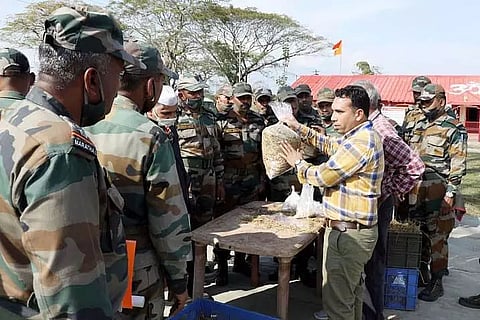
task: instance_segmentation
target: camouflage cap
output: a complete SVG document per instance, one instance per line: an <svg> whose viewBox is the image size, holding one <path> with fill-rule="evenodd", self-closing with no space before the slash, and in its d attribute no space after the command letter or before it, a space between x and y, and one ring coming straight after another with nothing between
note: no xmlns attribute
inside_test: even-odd
<svg viewBox="0 0 480 320"><path fill-rule="evenodd" d="M125 66L125 72L131 74L143 76L142 75L148 76L152 75L163 74L171 78L175 79L175 75L178 80L178 75L166 67L160 55L159 51L155 48L139 42L133 40L125 41L124 48L125 46L125 51L143 63L146 67L146 69L139 68L138 66L133 65L129 65Z"/></svg>
<svg viewBox="0 0 480 320"><path fill-rule="evenodd" d="M30 66L27 58L24 54L17 50L12 48L0 48L0 76L14 76L14 75L30 73Z"/></svg>
<svg viewBox="0 0 480 320"><path fill-rule="evenodd" d="M283 102L285 102L287 99L294 98L296 99L297 97L295 93L294 89L289 86L283 86L278 89L277 96L278 101Z"/></svg>
<svg viewBox="0 0 480 320"><path fill-rule="evenodd" d="M233 85L233 95L236 97L246 96L247 95L252 96L253 94L253 92L250 84L242 82L241 82Z"/></svg>
<svg viewBox="0 0 480 320"><path fill-rule="evenodd" d="M180 90L185 90L193 92L208 88L208 85L202 80L200 76L181 76L178 81L177 85L177 89Z"/></svg>
<svg viewBox="0 0 480 320"><path fill-rule="evenodd" d="M427 84L423 89L419 97L420 100L430 100L440 95L441 96L445 96L445 92L444 88L440 85L436 84Z"/></svg>
<svg viewBox="0 0 480 320"><path fill-rule="evenodd" d="M431 81L428 77L424 76L416 76L412 81L412 91L417 92L421 92L423 88L427 85L431 83Z"/></svg>
<svg viewBox="0 0 480 320"><path fill-rule="evenodd" d="M216 91L216 96L224 95L225 96L229 98L233 96L233 87L228 83L227 83L223 85Z"/></svg>
<svg viewBox="0 0 480 320"><path fill-rule="evenodd" d="M266 88L258 88L256 91L255 89L254 96L257 101L260 97L265 97L265 96L271 99L273 95L271 90Z"/></svg>
<svg viewBox="0 0 480 320"><path fill-rule="evenodd" d="M325 87L323 88L321 88L317 94L317 103L322 102L327 102L332 103L335 97L333 90L329 88Z"/></svg>
<svg viewBox="0 0 480 320"><path fill-rule="evenodd" d="M45 21L45 30L43 38L43 42L55 47L61 47L75 51L95 53L108 53L130 64L132 64L140 68L145 68L144 64L125 51L123 45L123 34L118 23L111 15L104 10L98 7L77 7L73 8L63 7L54 11Z"/></svg>
<svg viewBox="0 0 480 320"><path fill-rule="evenodd" d="M297 96L302 93L306 93L311 94L311 88L306 84L301 84L297 86L296 86L294 90Z"/></svg>

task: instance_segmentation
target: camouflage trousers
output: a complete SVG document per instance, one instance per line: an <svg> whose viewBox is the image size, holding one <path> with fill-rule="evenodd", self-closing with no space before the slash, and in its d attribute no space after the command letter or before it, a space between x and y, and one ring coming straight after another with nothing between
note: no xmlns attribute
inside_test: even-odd
<svg viewBox="0 0 480 320"><path fill-rule="evenodd" d="M186 167L187 172L190 179L189 194L189 203L190 213L191 229L193 230L212 220L213 219L216 194L216 177L213 169L206 169L190 168Z"/></svg>
<svg viewBox="0 0 480 320"><path fill-rule="evenodd" d="M450 234L453 229L455 222L454 214L453 210L447 213L441 213L441 207L446 190L446 186L444 182L440 180L426 180L421 183L418 193L417 202L413 211L413 218L421 223L422 239L422 248L421 261L430 265L430 269L431 273L437 273L445 270L448 266L448 239Z"/></svg>
<svg viewBox="0 0 480 320"><path fill-rule="evenodd" d="M237 206L253 201L260 200L260 193L262 188L260 176L260 171L255 168L241 169L226 167L224 173L225 201L221 203L217 203L215 210L215 217L219 216L233 209Z"/></svg>
<svg viewBox="0 0 480 320"><path fill-rule="evenodd" d="M165 308L164 293L164 281L163 274L156 253L152 250L145 250L142 252L138 252L135 256L135 263L132 287L132 294L142 296L145 298L145 303L143 308L123 309L121 313L117 313L114 317L115 320L162 320Z"/></svg>
<svg viewBox="0 0 480 320"><path fill-rule="evenodd" d="M290 195L291 191L291 186L294 185L297 192L301 192L301 186L296 174L293 169L280 176L272 179L268 181L268 189L267 198L269 201L282 202Z"/></svg>

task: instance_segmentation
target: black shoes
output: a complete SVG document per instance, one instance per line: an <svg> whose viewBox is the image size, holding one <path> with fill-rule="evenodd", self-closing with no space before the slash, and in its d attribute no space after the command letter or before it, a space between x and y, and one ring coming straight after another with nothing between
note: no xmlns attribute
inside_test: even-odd
<svg viewBox="0 0 480 320"><path fill-rule="evenodd" d="M480 293L479 295L468 297L463 297L459 298L459 304L461 305L469 308L480 309Z"/></svg>
<svg viewBox="0 0 480 320"><path fill-rule="evenodd" d="M439 276L432 276L432 279L425 289L424 289L419 293L418 298L421 300L429 302L434 302L440 297L444 295L444 291L442 281L442 275L437 275Z"/></svg>

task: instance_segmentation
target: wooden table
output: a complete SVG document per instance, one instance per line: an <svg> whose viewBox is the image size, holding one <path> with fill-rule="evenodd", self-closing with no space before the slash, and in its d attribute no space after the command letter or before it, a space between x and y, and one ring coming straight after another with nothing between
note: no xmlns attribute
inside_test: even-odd
<svg viewBox="0 0 480 320"><path fill-rule="evenodd" d="M283 320L288 319L288 309L290 270L291 259L314 240L318 239L318 261L320 265L317 269L317 294L321 289L321 262L323 242L323 218L313 218L297 219L281 212L281 203L268 203L260 201L256 201L241 206L202 226L192 232L192 238L195 243L195 259L194 276L193 299L203 297L206 255L206 245L214 245L224 249L247 253L252 255L252 285L258 286L258 255L278 257L279 264L277 298L277 314Z"/></svg>

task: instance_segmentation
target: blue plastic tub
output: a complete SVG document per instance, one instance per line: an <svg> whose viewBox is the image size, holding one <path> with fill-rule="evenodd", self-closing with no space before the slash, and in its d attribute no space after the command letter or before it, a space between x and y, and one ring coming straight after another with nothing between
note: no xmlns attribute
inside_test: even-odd
<svg viewBox="0 0 480 320"><path fill-rule="evenodd" d="M180 313L173 317L169 318L171 320L276 320L280 319L246 310L218 302L204 299L197 299L185 307Z"/></svg>

